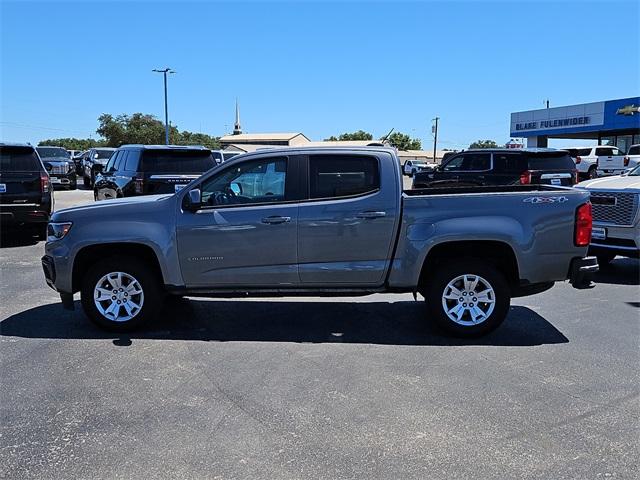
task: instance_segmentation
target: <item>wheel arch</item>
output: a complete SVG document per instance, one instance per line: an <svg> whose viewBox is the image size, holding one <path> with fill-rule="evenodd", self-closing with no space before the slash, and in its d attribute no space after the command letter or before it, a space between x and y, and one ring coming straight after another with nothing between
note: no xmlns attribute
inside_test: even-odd
<svg viewBox="0 0 640 480"><path fill-rule="evenodd" d="M81 289L82 280L90 267L100 260L114 256L134 258L143 262L151 268L154 274L164 281L163 273L156 253L151 246L138 243L106 243L85 246L77 252L74 258L72 273L72 291L75 293Z"/></svg>
<svg viewBox="0 0 640 480"><path fill-rule="evenodd" d="M452 241L440 243L432 247L426 256L421 269L418 284L420 291L428 281L430 273L434 271L442 264L453 259L459 260L465 258L488 261L504 274L508 282L515 287L519 285L520 278L517 257L512 247L505 242L493 240L472 240L470 241Z"/></svg>

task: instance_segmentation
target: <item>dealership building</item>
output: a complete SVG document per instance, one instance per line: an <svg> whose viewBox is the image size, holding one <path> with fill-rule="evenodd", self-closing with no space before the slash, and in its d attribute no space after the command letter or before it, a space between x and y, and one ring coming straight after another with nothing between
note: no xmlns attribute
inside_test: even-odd
<svg viewBox="0 0 640 480"><path fill-rule="evenodd" d="M625 152L631 144L640 144L640 97L627 98L574 105L511 113L510 136L517 138L526 138L528 147L548 147L548 139L569 139L592 140L604 145L615 145Z"/></svg>

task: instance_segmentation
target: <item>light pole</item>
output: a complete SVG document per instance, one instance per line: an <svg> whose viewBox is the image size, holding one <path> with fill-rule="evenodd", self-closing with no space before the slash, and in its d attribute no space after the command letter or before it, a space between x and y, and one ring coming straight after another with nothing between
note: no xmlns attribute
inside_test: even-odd
<svg viewBox="0 0 640 480"><path fill-rule="evenodd" d="M439 117L435 117L432 121L436 122L434 123L436 124L432 126L432 133L434 134L433 155L433 159L434 163L437 163L436 158L437 139L438 131L438 125Z"/></svg>
<svg viewBox="0 0 640 480"><path fill-rule="evenodd" d="M167 88L167 73L172 74L177 73L168 67L164 69L154 69L151 71L159 73L163 73L164 79L164 94L165 116L165 144L168 145L169 143L169 132L168 111Z"/></svg>

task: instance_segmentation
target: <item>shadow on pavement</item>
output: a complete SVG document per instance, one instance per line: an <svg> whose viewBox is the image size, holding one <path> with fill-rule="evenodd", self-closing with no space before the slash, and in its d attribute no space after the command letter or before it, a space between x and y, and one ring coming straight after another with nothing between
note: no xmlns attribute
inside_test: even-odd
<svg viewBox="0 0 640 480"><path fill-rule="evenodd" d="M11 316L0 323L0 335L34 338L69 339L115 339L113 343L119 346L128 346L137 339L265 342L326 343L432 346L452 345L456 346L479 345L512 346L528 346L565 343L569 341L563 334L542 317L526 307L518 306L512 307L507 320L496 332L478 339L460 339L449 337L438 331L432 323L425 320L425 307L423 302L406 301L391 303L338 302L334 303L311 301L288 302L278 301L207 301L196 299L187 299L177 302L171 302L163 309L164 315L153 326L126 335L101 331L85 318L78 301L74 312L64 311L60 304L43 305Z"/></svg>
<svg viewBox="0 0 640 480"><path fill-rule="evenodd" d="M609 264L607 265L601 266L600 271L595 275L593 279L595 283L602 283L622 285L640 285L640 262L638 259L618 257Z"/></svg>
<svg viewBox="0 0 640 480"><path fill-rule="evenodd" d="M39 241L35 231L33 229L26 227L15 227L11 226L9 227L4 227L0 235L0 248L12 248L36 245ZM8 232L7 228L11 228L12 230Z"/></svg>

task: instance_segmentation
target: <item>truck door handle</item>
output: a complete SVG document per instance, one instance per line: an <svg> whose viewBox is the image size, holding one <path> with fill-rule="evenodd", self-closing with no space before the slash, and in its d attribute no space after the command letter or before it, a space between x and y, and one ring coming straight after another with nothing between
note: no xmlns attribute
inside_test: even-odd
<svg viewBox="0 0 640 480"><path fill-rule="evenodd" d="M292 217L276 216L270 216L262 219L262 223L269 224L278 224L290 222L291 218Z"/></svg>
<svg viewBox="0 0 640 480"><path fill-rule="evenodd" d="M373 219L377 218L384 217L386 216L386 212L382 211L364 211L366 212L361 212L357 214L357 218L369 219Z"/></svg>

